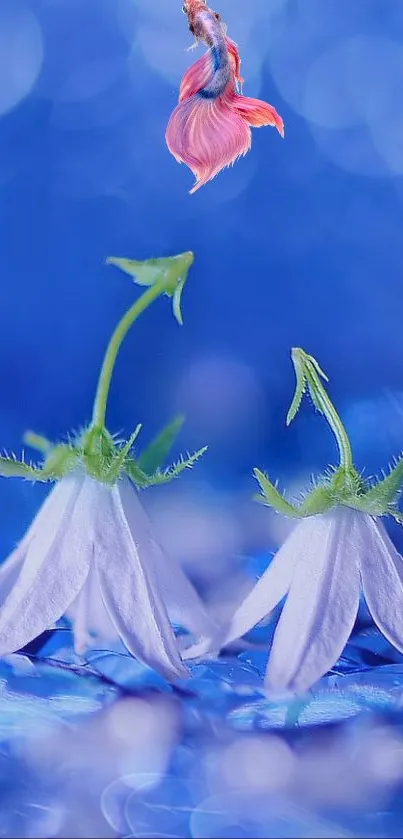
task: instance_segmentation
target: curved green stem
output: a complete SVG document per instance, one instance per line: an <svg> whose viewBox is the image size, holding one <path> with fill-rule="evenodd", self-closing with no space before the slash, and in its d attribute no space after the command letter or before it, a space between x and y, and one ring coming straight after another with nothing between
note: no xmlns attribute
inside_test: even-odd
<svg viewBox="0 0 403 839"><path fill-rule="evenodd" d="M340 468L347 472L353 469L353 460L351 447L346 430L320 378L327 380L327 377L314 357L307 354L300 348L294 348L291 354L297 381L294 397L287 416L287 424L289 424L295 416L299 408L303 394L308 386L315 408L324 415L328 422L336 439L339 451L340 461Z"/></svg>
<svg viewBox="0 0 403 839"><path fill-rule="evenodd" d="M100 374L94 403L92 421L92 426L103 429L105 424L107 402L114 368L118 353L121 345L127 333L132 325L143 311L153 302L167 290L167 286L166 279L161 279L145 291L139 299L135 302L121 319L116 328L109 342L104 358Z"/></svg>
<svg viewBox="0 0 403 839"><path fill-rule="evenodd" d="M353 458L350 444L347 433L341 420L334 406L322 384L316 371L312 375L316 384L315 393L319 409L323 414L327 420L331 428L336 439L339 451L340 461L340 468L348 471L353 468Z"/></svg>

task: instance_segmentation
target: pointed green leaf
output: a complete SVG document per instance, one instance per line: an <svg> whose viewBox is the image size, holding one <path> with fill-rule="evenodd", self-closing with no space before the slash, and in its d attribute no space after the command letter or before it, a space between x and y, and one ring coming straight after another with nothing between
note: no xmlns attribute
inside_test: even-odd
<svg viewBox="0 0 403 839"><path fill-rule="evenodd" d="M204 446L199 450L185 458L181 456L180 460L176 463L164 470L157 470L151 477L149 475L150 485L159 485L167 483L178 477L182 472L193 467L194 465L202 456L206 452L208 447Z"/></svg>
<svg viewBox="0 0 403 839"><path fill-rule="evenodd" d="M294 366L296 377L296 385L293 399L287 414L286 421L286 425L289 426L295 417L300 407L303 396L306 390L306 378L303 369L298 360L293 358Z"/></svg>
<svg viewBox="0 0 403 839"><path fill-rule="evenodd" d="M45 455L50 451L52 447L52 443L45 437L29 430L25 432L23 438L23 442L30 447L39 451Z"/></svg>
<svg viewBox="0 0 403 839"><path fill-rule="evenodd" d="M103 428L95 426L91 426L84 433L81 440L81 456L83 460L86 471L93 477L98 480L103 481L107 475L113 461L115 452L115 445L113 439L109 433Z"/></svg>
<svg viewBox="0 0 403 839"><path fill-rule="evenodd" d="M186 275L179 279L179 280L174 291L172 304L173 308L173 314L179 325L183 326L183 318L181 310L181 298L183 290L187 277Z"/></svg>
<svg viewBox="0 0 403 839"><path fill-rule="evenodd" d="M181 310L181 295L187 278L188 272L194 260L194 254L189 251L172 257L156 258L143 261L117 257L110 257L106 259L107 264L112 264L131 276L137 284L144 286L151 286L161 282L165 287L165 292L168 296L173 297L173 312L176 319L181 326L183 322Z"/></svg>
<svg viewBox="0 0 403 839"><path fill-rule="evenodd" d="M166 459L181 428L184 422L184 415L177 415L168 425L164 427L137 459L137 464L143 472L150 475L156 472L162 465Z"/></svg>
<svg viewBox="0 0 403 839"><path fill-rule="evenodd" d="M314 488L305 498L299 508L300 515L305 517L312 516L325 512L334 505L331 488L329 485L319 485Z"/></svg>
<svg viewBox="0 0 403 839"><path fill-rule="evenodd" d="M375 498L368 498L366 493L362 495L352 496L346 498L341 502L343 505L369 515L378 516L382 516L388 512L380 502Z"/></svg>
<svg viewBox="0 0 403 839"><path fill-rule="evenodd" d="M255 495L253 499L263 504L274 509L278 512L286 516L293 517L300 517L300 510L286 500L263 472L256 467L253 471L262 491L262 495Z"/></svg>
<svg viewBox="0 0 403 839"><path fill-rule="evenodd" d="M19 461L13 458L4 457L0 457L0 475L4 477L19 477L29 480L45 482L52 479L53 476L44 474L42 469L33 466L24 462Z"/></svg>
<svg viewBox="0 0 403 839"><path fill-rule="evenodd" d="M366 492L365 496L368 501L373 501L385 510L394 502L402 487L403 483L403 455L391 470L389 474L377 483Z"/></svg>
<svg viewBox="0 0 403 839"><path fill-rule="evenodd" d="M120 474L131 449L142 428L142 424L138 424L136 428L130 437L123 447L115 453L111 464L108 465L105 474L107 481L113 484L116 481Z"/></svg>
<svg viewBox="0 0 403 839"><path fill-rule="evenodd" d="M137 488L142 489L146 488L153 485L153 478L143 472L138 465L136 461L131 458L127 457L124 463L123 467L124 471L133 482Z"/></svg>
<svg viewBox="0 0 403 839"><path fill-rule="evenodd" d="M307 386L314 405L320 413L324 413L324 409L323 402L321 398L321 386L319 382L320 377L328 382L328 378L315 358L307 353L299 347L292 349L291 355L297 381L295 395L287 416L287 426L294 418L300 406L302 397Z"/></svg>
<svg viewBox="0 0 403 839"><path fill-rule="evenodd" d="M60 445L52 447L45 460L42 470L43 475L53 476L55 478L61 478L75 467L76 464L79 457L79 452L67 444L60 444Z"/></svg>

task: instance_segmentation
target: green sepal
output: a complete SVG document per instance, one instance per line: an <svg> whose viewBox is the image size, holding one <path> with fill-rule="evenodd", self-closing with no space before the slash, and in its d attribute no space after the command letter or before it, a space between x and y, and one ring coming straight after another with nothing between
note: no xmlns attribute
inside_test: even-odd
<svg viewBox="0 0 403 839"><path fill-rule="evenodd" d="M166 459L178 434L182 427L185 419L183 415L179 415L172 420L169 424L165 426L151 442L147 448L141 453L137 459L137 464L144 474L153 475L162 465Z"/></svg>
<svg viewBox="0 0 403 839"><path fill-rule="evenodd" d="M138 424L128 441L116 452L115 450L112 461L105 475L104 479L109 483L114 484L117 480L124 466L125 462L129 455L131 449L142 428L142 424Z"/></svg>
<svg viewBox="0 0 403 839"><path fill-rule="evenodd" d="M194 254L189 251L172 257L156 258L140 261L126 258L114 257L108 257L106 262L115 266L131 276L138 285L151 287L161 282L165 286L164 291L168 296L173 298L173 314L179 324L183 324L181 309L181 296L188 272L194 260Z"/></svg>
<svg viewBox="0 0 403 839"><path fill-rule="evenodd" d="M192 454L185 457L181 455L179 460L164 470L158 469L151 478L152 484L150 485L158 485L168 483L179 476L184 471L187 469L191 469L198 460L204 455L209 446L205 446Z"/></svg>
<svg viewBox="0 0 403 839"><path fill-rule="evenodd" d="M379 481L366 492L366 500L377 503L385 509L394 504L401 490L403 483L403 456L401 456L390 470L389 474Z"/></svg>
<svg viewBox="0 0 403 839"><path fill-rule="evenodd" d="M294 419L299 410L303 397L306 391L307 384L305 374L302 367L299 363L294 361L294 366L296 378L296 385L294 395L286 417L286 425L289 426Z"/></svg>
<svg viewBox="0 0 403 839"><path fill-rule="evenodd" d="M184 470L192 468L193 466L202 456L206 452L208 447L206 446L185 458L182 455L178 462L164 470L158 469L151 475L146 475L141 471L139 476L139 467L136 461L130 460L126 461L124 468L127 474L138 487L162 485L168 483L179 476Z"/></svg>
<svg viewBox="0 0 403 839"><path fill-rule="evenodd" d="M53 479L54 476L44 473L42 469L10 457L0 456L0 475L4 477L15 477L24 478L28 480L35 481L46 482Z"/></svg>
<svg viewBox="0 0 403 839"><path fill-rule="evenodd" d="M253 496L254 500L266 506L273 508L278 512L289 517L298 518L301 516L299 509L286 500L263 472L257 468L253 470L255 478L256 478L261 488L262 494L256 494Z"/></svg>
<svg viewBox="0 0 403 839"><path fill-rule="evenodd" d="M138 489L143 489L147 488L152 485L151 481L152 479L149 475L145 474L138 466L136 461L131 458L126 458L123 469L123 472L128 476Z"/></svg>
<svg viewBox="0 0 403 839"><path fill-rule="evenodd" d="M291 353L296 377L296 386L293 399L287 414L286 422L287 426L293 421L300 407L303 396L308 388L313 403L317 410L323 414L323 406L318 396L316 384L314 379L311 374L311 368L320 377L327 381L329 381L327 376L322 369L316 359L312 356L307 354L300 348L294 348Z"/></svg>
<svg viewBox="0 0 403 839"><path fill-rule="evenodd" d="M79 452L67 444L61 444L53 447L45 459L42 469L42 473L59 479L75 468L79 457Z"/></svg>
<svg viewBox="0 0 403 839"><path fill-rule="evenodd" d="M332 494L331 485L324 483L314 487L305 497L298 509L301 516L306 517L312 516L324 513L334 505L334 499Z"/></svg>
<svg viewBox="0 0 403 839"><path fill-rule="evenodd" d="M112 465L115 454L115 445L112 436L103 428L99 428L95 426L88 429L83 435L81 442L81 457L85 468L89 475L101 481L105 480Z"/></svg>
<svg viewBox="0 0 403 839"><path fill-rule="evenodd" d="M49 453L53 446L53 444L45 437L34 432L28 429L23 436L23 442L28 446L40 452L45 455Z"/></svg>

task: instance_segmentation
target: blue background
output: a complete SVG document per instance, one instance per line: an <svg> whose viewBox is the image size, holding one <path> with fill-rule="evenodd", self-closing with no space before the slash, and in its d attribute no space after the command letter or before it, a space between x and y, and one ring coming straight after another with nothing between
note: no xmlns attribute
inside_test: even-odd
<svg viewBox="0 0 403 839"><path fill-rule="evenodd" d="M245 511L253 488L252 469L257 464L292 487L337 459L333 443L324 423L306 405L291 430L283 423L294 385L289 349L298 344L317 357L331 378L330 392L350 431L359 467L371 474L401 450L403 437L402 236L403 121L401 103L403 80L403 12L400 0L252 0L221 0L220 10L240 48L246 95L259 96L273 104L285 120L285 141L271 128L254 130L252 152L191 197L192 174L171 157L164 142L165 125L176 102L181 74L197 54L185 52L191 42L180 2L137 0L3 0L0 12L0 194L1 289L0 324L1 444L17 453L26 426L56 438L88 421L102 353L115 323L137 294L129 279L103 262L111 254L141 259L192 249L197 257L183 297L184 328L177 327L165 298L148 311L128 336L117 365L108 413L109 429L130 431L139 420L145 424L144 442L178 410L188 414L180 442L183 450L210 442L209 455L183 482L198 505L214 495L216 508L235 520L240 502ZM44 491L14 480L0 484L2 512L0 550L5 556L38 505ZM235 549L245 552L272 537L247 514Z"/></svg>
<svg viewBox="0 0 403 839"><path fill-rule="evenodd" d="M165 547L182 561L215 612L232 610L286 534L287 523L251 502L253 466L265 468L293 493L337 458L329 430L306 402L290 430L284 425L295 383L289 352L297 344L316 356L330 377L329 390L350 432L358 467L371 476L403 449L402 267L403 263L403 0L219 0L219 10L240 47L246 95L260 96L275 106L285 121L285 141L269 128L254 131L252 153L191 197L192 174L170 156L163 137L184 70L199 52L189 55L190 36L178 0L1 0L0 4L0 445L18 453L27 426L56 440L89 421L102 353L117 321L139 292L125 275L103 264L108 255L144 258L194 250L196 257L183 297L184 328L178 328L166 299L159 300L139 321L126 340L116 367L108 414L109 430L130 432L141 420L145 442L179 410L188 415L177 450L209 445L209 452L193 471L171 485L143 495ZM401 654L391 647L361 608L358 624L338 663L297 708L272 701L261 691L268 649L234 648L218 659L194 664L190 684L171 686L131 657L93 649L84 662L73 655L67 628L43 634L22 654L0 660L0 835L189 837L348 836L394 837L401 834L403 747ZM36 512L48 488L10 479L0 481L0 557L6 556ZM267 629L260 627L254 640L267 646ZM397 544L403 548L401 530L391 527Z"/></svg>

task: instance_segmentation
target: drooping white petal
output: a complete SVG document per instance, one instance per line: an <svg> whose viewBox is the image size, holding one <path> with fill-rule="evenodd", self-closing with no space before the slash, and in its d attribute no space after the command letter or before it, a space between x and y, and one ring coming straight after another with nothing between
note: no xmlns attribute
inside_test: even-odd
<svg viewBox="0 0 403 839"><path fill-rule="evenodd" d="M274 557L270 565L236 610L229 623L217 634L208 641L192 646L182 654L185 660L200 657L209 652L218 650L246 633L259 623L274 609L287 593L290 587L298 558L298 552L301 545L309 542L310 533L307 527L307 520L301 520L294 529Z"/></svg>
<svg viewBox="0 0 403 839"><path fill-rule="evenodd" d="M0 606L4 604L6 599L17 580L30 544L31 544L36 532L40 530L46 520L50 517L57 517L61 502L61 495L59 485L55 485L50 491L34 519L22 538L0 567Z"/></svg>
<svg viewBox="0 0 403 839"><path fill-rule="evenodd" d="M54 491L55 502L45 519L41 519L41 526L36 528L17 581L0 612L0 655L18 650L58 620L65 612L82 587L88 573L92 557L92 528L93 508L96 503L96 484L90 479L71 475L63 479Z"/></svg>
<svg viewBox="0 0 403 839"><path fill-rule="evenodd" d="M115 642L118 637L117 631L110 618L103 601L98 576L95 565L92 565L82 589L65 614L73 624L74 647L77 654L82 655L87 648L99 642L101 644Z"/></svg>
<svg viewBox="0 0 403 839"><path fill-rule="evenodd" d="M387 533L382 523L367 516L367 541L361 563L361 573L364 595L373 619L386 638L399 650L403 653L403 558L396 550Z"/></svg>
<svg viewBox="0 0 403 839"><path fill-rule="evenodd" d="M9 594L16 582L20 573L26 554L28 541L23 540L8 557L6 561L0 566L0 607L6 600Z"/></svg>
<svg viewBox="0 0 403 839"><path fill-rule="evenodd" d="M72 620L73 625L74 649L77 655L82 655L88 647L90 640L90 634L88 630L88 620L87 622L89 592L88 581L89 574L82 588L74 602L67 612L66 616Z"/></svg>
<svg viewBox="0 0 403 839"><path fill-rule="evenodd" d="M304 542L297 546L298 562L287 599L275 633L267 671L266 684L272 690L290 690L302 693L318 680L336 662L346 643L354 625L358 609L360 586L359 559L366 545L367 533L366 521L361 514L344 508L307 519L305 525Z"/></svg>
<svg viewBox="0 0 403 839"><path fill-rule="evenodd" d="M128 479L123 479L119 486L122 503L134 542L138 544L147 554L147 562L153 564L155 572L163 599L171 619L188 630L196 637L209 637L218 630L213 620L208 614L204 605L196 590L175 558L167 555L155 538L150 520L141 504L134 486Z"/></svg>
<svg viewBox="0 0 403 839"><path fill-rule="evenodd" d="M132 654L154 669L162 673L169 679L189 676L188 672L182 662L161 594L148 546L139 539L133 540L121 499L119 483L109 491L102 508L102 516L98 517L95 550L95 560L105 605L121 639Z"/></svg>

